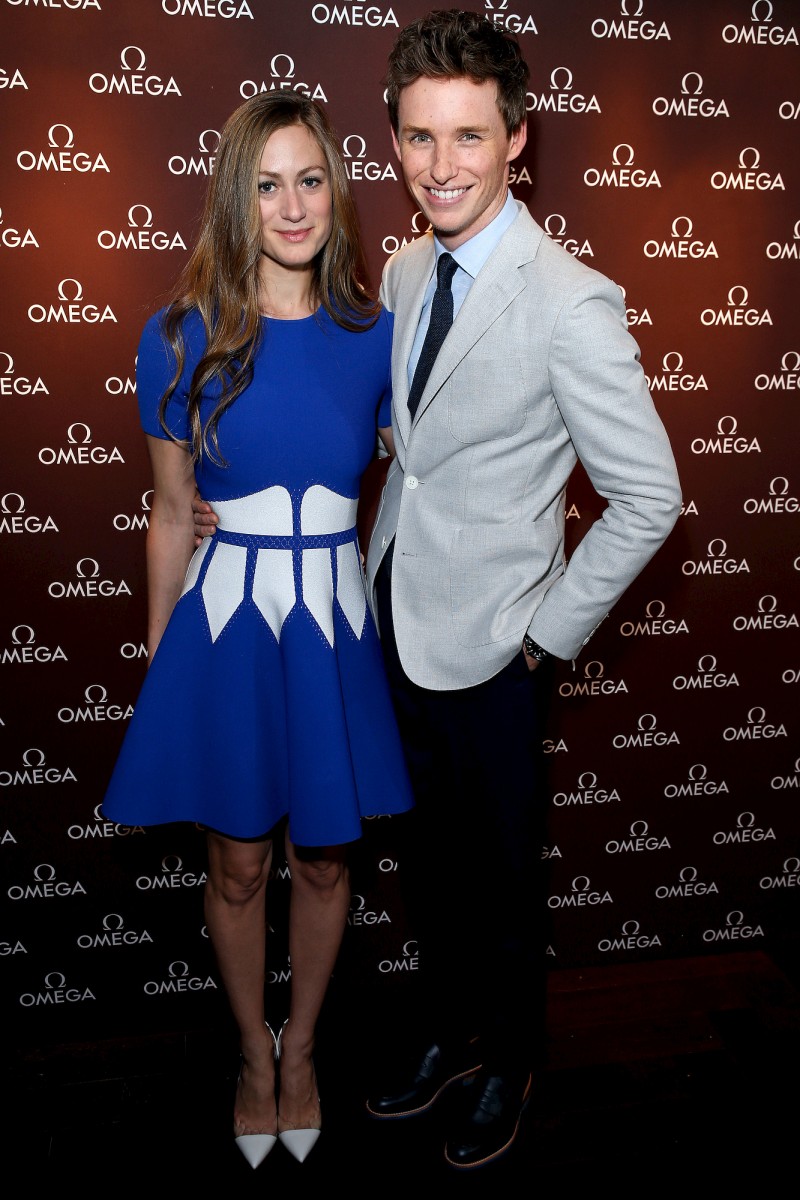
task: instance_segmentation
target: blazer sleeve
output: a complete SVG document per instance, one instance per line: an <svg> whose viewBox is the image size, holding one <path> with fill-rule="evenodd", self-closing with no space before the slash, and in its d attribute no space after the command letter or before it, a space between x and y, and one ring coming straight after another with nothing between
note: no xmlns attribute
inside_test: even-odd
<svg viewBox="0 0 800 1200"><path fill-rule="evenodd" d="M651 398L640 362L640 349L627 329L621 290L607 278L593 273L592 279L577 289L564 304L554 324L549 357L549 374L552 393L576 453L597 492L607 500L607 506L577 546L564 571L548 590L529 626L529 635L553 654L566 659L574 658L612 607L666 539L680 514L681 495L677 469L668 436Z"/></svg>

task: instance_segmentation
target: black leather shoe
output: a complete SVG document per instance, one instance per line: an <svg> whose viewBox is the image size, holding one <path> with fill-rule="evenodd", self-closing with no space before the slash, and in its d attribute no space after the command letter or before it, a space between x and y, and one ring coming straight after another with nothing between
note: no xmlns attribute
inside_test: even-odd
<svg viewBox="0 0 800 1200"><path fill-rule="evenodd" d="M478 1071L481 1065L477 1041L473 1040L466 1045L450 1051L445 1051L435 1042L424 1053L418 1063L405 1078L400 1079L394 1090L383 1095L368 1099L366 1105L368 1113L373 1117L386 1118L397 1118L413 1116L427 1111L451 1084L459 1080L467 1079Z"/></svg>
<svg viewBox="0 0 800 1200"><path fill-rule="evenodd" d="M466 1111L453 1130L445 1145L445 1159L451 1166L464 1169L482 1166L497 1158L509 1149L516 1138L522 1114L528 1103L531 1090L531 1075L522 1084L497 1075L481 1075L471 1081L464 1093Z"/></svg>

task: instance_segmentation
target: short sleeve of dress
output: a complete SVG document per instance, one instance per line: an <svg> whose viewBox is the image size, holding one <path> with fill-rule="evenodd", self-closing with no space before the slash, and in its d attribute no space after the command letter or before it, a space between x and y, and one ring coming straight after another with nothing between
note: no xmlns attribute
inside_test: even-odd
<svg viewBox="0 0 800 1200"><path fill-rule="evenodd" d="M380 319L387 341L386 357L387 369L385 389L381 398L378 411L378 428L385 428L391 426L391 409L392 395L391 372L391 356L392 336L394 315L383 308Z"/></svg>
<svg viewBox="0 0 800 1200"><path fill-rule="evenodd" d="M167 435L159 420L159 408L162 396L172 380L176 364L175 355L163 332L163 309L148 320L140 339L136 368L136 383L141 425L146 433L166 440ZM190 436L187 405L186 369L168 403L165 418L168 428L176 438L188 441Z"/></svg>

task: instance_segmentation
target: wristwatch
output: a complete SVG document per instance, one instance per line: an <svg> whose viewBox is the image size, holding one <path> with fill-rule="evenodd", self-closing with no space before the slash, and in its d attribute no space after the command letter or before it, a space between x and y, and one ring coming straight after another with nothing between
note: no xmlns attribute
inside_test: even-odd
<svg viewBox="0 0 800 1200"><path fill-rule="evenodd" d="M542 647L537 643L526 633L523 638L523 647L526 654L540 662L549 657L549 652Z"/></svg>

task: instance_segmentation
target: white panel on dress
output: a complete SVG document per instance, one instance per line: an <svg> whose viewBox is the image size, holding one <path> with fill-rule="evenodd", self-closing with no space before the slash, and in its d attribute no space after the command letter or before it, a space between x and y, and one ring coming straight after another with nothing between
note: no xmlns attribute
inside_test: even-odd
<svg viewBox="0 0 800 1200"><path fill-rule="evenodd" d="M219 542L216 546L215 552L205 576L201 589L212 638L214 642L243 600L246 562L247 553L246 548Z"/></svg>
<svg viewBox="0 0 800 1200"><path fill-rule="evenodd" d="M354 541L337 547L337 598L347 619L357 638L361 637L366 609L366 598L358 548Z"/></svg>
<svg viewBox="0 0 800 1200"><path fill-rule="evenodd" d="M333 596L333 581L330 548L303 550L302 559L302 584L304 601L332 647L334 643L333 614L332 610Z"/></svg>
<svg viewBox="0 0 800 1200"><path fill-rule="evenodd" d="M295 604L296 598L293 570L293 555L290 549L265 549L258 551L253 582L253 602L261 613L275 636L279 641L282 624Z"/></svg>
<svg viewBox="0 0 800 1200"><path fill-rule="evenodd" d="M200 570L206 555L212 544L212 538L205 538L198 549L194 553L187 570L181 594L182 596L194 587L199 576Z"/></svg>
<svg viewBox="0 0 800 1200"><path fill-rule="evenodd" d="M291 536L293 531L291 495L284 487L276 485L234 500L213 502L213 507L220 519L219 527L230 532L268 536Z"/></svg>
<svg viewBox="0 0 800 1200"><path fill-rule="evenodd" d="M306 490L301 503L301 531L304 536L327 535L347 531L356 524L357 500L345 497L321 485L313 485Z"/></svg>

